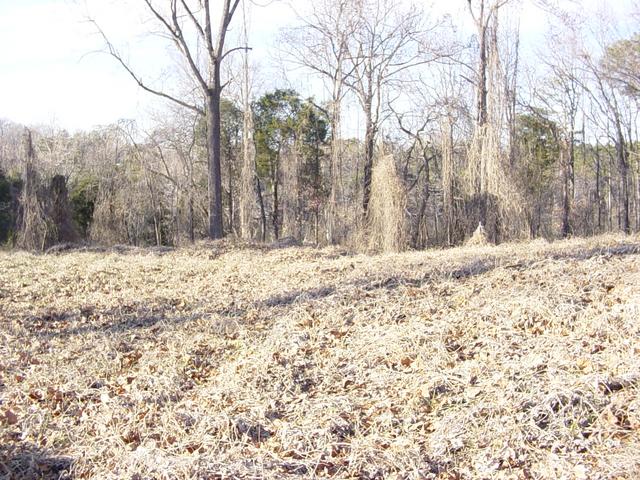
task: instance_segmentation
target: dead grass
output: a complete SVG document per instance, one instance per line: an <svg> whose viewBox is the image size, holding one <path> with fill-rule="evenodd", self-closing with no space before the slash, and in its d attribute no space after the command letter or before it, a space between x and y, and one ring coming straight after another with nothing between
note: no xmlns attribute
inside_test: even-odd
<svg viewBox="0 0 640 480"><path fill-rule="evenodd" d="M177 251L74 252L52 255L0 252L0 478L149 479L287 478L442 479L509 478L628 479L640 477L640 237L607 237L547 244L543 242L373 256L349 255L339 249L234 249L215 243Z"/></svg>
<svg viewBox="0 0 640 480"><path fill-rule="evenodd" d="M484 228L481 222L476 229L473 234L466 242L466 246L471 247L477 247L488 246L490 243L488 237Z"/></svg>
<svg viewBox="0 0 640 480"><path fill-rule="evenodd" d="M372 253L385 252L383 253L399 252L405 250L407 246L406 235L407 228L405 219L406 193L402 182L396 170L395 161L393 155L382 155L377 161L373 169L370 201L367 216L366 241L362 245L368 245L368 250Z"/></svg>

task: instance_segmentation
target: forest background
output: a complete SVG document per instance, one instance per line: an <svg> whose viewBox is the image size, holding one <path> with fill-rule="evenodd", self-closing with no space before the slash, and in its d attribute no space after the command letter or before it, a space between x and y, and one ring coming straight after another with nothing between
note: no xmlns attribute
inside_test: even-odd
<svg viewBox="0 0 640 480"><path fill-rule="evenodd" d="M2 6L2 42L14 45L1 60L0 165L0 243L41 251L60 242L145 245L177 245L229 235L251 241L275 241L284 237L311 244L343 244L371 250L396 250L463 243L481 222L492 241L591 235L607 231L631 232L640 230L640 162L638 158L638 100L640 96L640 37L635 29L640 7L634 2L494 0L459 1L457 6L387 0L253 3L233 0L209 6L207 1L46 2L41 0ZM36 35L24 31L28 21Z"/></svg>

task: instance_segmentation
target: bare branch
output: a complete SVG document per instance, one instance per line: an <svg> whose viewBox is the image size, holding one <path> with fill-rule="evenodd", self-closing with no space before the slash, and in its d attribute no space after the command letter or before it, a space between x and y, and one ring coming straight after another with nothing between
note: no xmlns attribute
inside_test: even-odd
<svg viewBox="0 0 640 480"><path fill-rule="evenodd" d="M221 61L225 58L230 54L237 51L248 51L246 52L253 50L251 47L242 46L240 47L236 47L231 49L226 52L221 56L220 61Z"/></svg>
<svg viewBox="0 0 640 480"><path fill-rule="evenodd" d="M136 74L122 57L109 40L105 33L93 19L89 19L103 39L107 48L107 53L117 60L124 69L136 82L143 90L171 101L183 107L191 110L201 115L205 113L203 109L183 101L165 92L151 88L145 84L141 78Z"/></svg>
<svg viewBox="0 0 640 480"><path fill-rule="evenodd" d="M185 0L180 0L183 7L189 16L194 26L202 38L206 41L206 36L204 31L202 27L189 7Z"/></svg>
<svg viewBox="0 0 640 480"><path fill-rule="evenodd" d="M209 87L196 63L186 42L177 15L177 6L174 0L172 0L171 10L172 8L172 18L174 30L173 30L177 43L181 46L180 49L187 60L193 74L203 90L203 91L207 92L208 88Z"/></svg>

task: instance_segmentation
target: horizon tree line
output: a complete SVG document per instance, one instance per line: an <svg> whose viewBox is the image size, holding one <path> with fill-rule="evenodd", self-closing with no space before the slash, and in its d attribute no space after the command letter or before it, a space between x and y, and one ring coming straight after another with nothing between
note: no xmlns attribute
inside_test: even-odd
<svg viewBox="0 0 640 480"><path fill-rule="evenodd" d="M142 0L190 68L193 84L203 93L198 103L145 83L102 33L108 50L142 88L169 101L166 115L145 133L130 121L75 134L45 128L24 136L21 127L4 120L0 125L0 241L40 250L60 241L87 241L110 244L175 245L227 235L264 242L287 237L316 245L343 244L396 249L461 244L481 222L493 242L540 237L555 238L617 230L629 233L640 230L640 162L638 158L638 101L640 97L640 37L593 36L581 28L580 14L546 6L550 22L558 24L550 33L549 44L533 70L522 57L520 33L512 20L516 13L511 0L468 0L468 12L476 31L470 39L454 34L450 19L432 18L418 7L394 0L327 0L314 3L298 24L284 31L281 43L286 62L304 68L324 84L329 98L322 103L288 88L276 88L254 97L250 64L251 45L243 3L224 0L217 32L213 27L214 9L206 2L171 1L165 11L150 0ZM365 122L360 136L348 139L342 134L347 110L355 105ZM235 18L244 27L235 44L227 48L227 33ZM382 230L392 230L399 241L368 242ZM371 205L402 223L381 224ZM383 174L373 175L378 163Z"/></svg>

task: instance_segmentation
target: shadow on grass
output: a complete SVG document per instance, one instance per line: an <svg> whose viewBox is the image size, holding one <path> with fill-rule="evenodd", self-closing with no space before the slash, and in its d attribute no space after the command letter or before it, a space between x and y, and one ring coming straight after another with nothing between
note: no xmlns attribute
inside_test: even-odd
<svg viewBox="0 0 640 480"><path fill-rule="evenodd" d="M640 254L640 244L628 243L613 246L563 252L553 252L534 259L511 262L512 257L497 255L471 261L442 270L435 268L424 270L418 275L412 275L401 274L374 278L369 275L344 285L347 287L356 287L366 291L373 291L381 289L394 290L403 287L419 287L448 280L463 280L482 275L500 267L516 270L526 270L542 260L548 259L555 260L585 260L596 257L612 258ZM297 302L322 299L338 292L336 286L324 286L306 290L295 290L274 296L260 302L260 306L287 306Z"/></svg>
<svg viewBox="0 0 640 480"><path fill-rule="evenodd" d="M325 298L335 293L336 291L336 286L323 286L305 290L301 289L295 290L272 296L264 300L257 302L256 306L261 307L266 307L287 306L299 301L314 300Z"/></svg>
<svg viewBox="0 0 640 480"><path fill-rule="evenodd" d="M500 267L515 270L526 270L543 260L585 260L596 257L609 258L640 254L640 245L632 242L613 246L562 252L551 252L532 258L513 262L513 257L499 254L458 264L442 269L435 265L430 269L427 264L416 265L417 275L402 274L383 276L365 275L352 281L336 285L324 285L308 289L297 289L271 296L265 299L255 301L249 308L256 309L266 309L287 307L296 303L313 302L325 299L343 290L355 288L370 292L382 289L393 290L403 287L420 287L449 280L462 281L466 279L482 275ZM49 338L82 335L94 332L111 333L133 330L153 329L157 324L168 325L178 325L190 322L200 317L197 313L181 314L174 311L171 304L161 305L150 308L142 304L127 305L104 311L72 312L55 313L27 318L23 322L25 327L42 337ZM247 309L231 305L213 312L220 317L221 321L234 321L241 322L246 317ZM191 307L202 307L206 310L206 299ZM80 321L84 318L88 317L87 321Z"/></svg>
<svg viewBox="0 0 640 480"><path fill-rule="evenodd" d="M73 459L64 456L60 456L31 444L20 443L16 444L4 444L0 443L0 480L31 480L35 479L48 480L71 480L73 478L69 472L73 463Z"/></svg>
<svg viewBox="0 0 640 480"><path fill-rule="evenodd" d="M112 334L130 330L138 330L151 329L159 324L181 324L198 318L196 314L178 315L167 315L171 307L155 307L151 309L141 304L133 306L129 305L124 309L120 308L88 312L51 312L41 315L36 315L25 318L22 322L25 328L43 338L64 338L98 332Z"/></svg>
<svg viewBox="0 0 640 480"><path fill-rule="evenodd" d="M574 252L566 252L552 253L547 257L555 260L562 259L570 259L587 260L587 259L599 256L610 258L611 257L616 257L640 254L640 244L632 243L621 243L623 244L605 247L598 247L582 250L578 250Z"/></svg>

